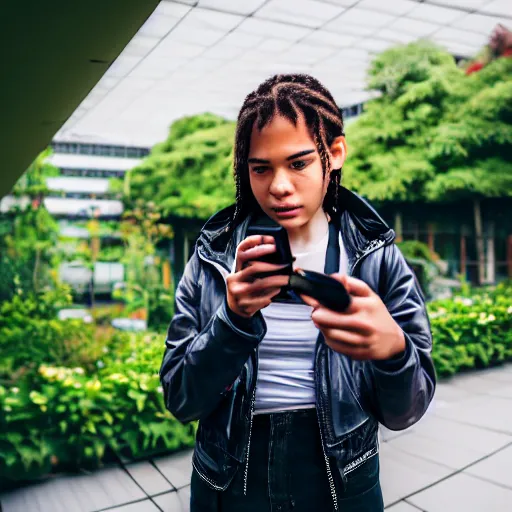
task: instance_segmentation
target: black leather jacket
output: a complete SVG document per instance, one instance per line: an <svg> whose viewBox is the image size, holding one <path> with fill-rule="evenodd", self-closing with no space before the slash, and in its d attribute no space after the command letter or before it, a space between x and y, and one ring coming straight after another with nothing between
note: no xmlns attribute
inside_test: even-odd
<svg viewBox="0 0 512 512"><path fill-rule="evenodd" d="M232 233L227 230L228 221L233 212L232 206L213 216L204 227L176 292L175 313L168 331L165 352L160 372L166 407L182 423L200 420L192 465L212 489L225 490L241 465L247 475L248 456L257 371L257 347L267 331L261 311L241 330L227 313L225 279L232 267L237 245L244 239L250 216L239 224ZM317 406L323 447L331 485L333 461L342 478L378 452L378 422L393 430L405 429L419 420L427 409L435 391L435 373L430 354L432 342L430 328L423 297L413 273L394 243L394 233L369 204L343 187L340 193L340 224L349 261L349 273L365 282L378 294L405 335L406 351L400 358L387 361L356 361L330 349L319 335L315 363Z"/></svg>

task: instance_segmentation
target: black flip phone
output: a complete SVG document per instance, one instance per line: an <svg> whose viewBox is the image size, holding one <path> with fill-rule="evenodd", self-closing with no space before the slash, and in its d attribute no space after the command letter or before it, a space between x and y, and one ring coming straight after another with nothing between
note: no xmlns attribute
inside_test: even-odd
<svg viewBox="0 0 512 512"><path fill-rule="evenodd" d="M339 312L345 312L350 305L351 301L350 295L345 288L342 283L329 276L312 271L302 270L297 270L291 275L289 285L292 290L299 294L307 295L317 300L324 306L332 310Z"/></svg>
<svg viewBox="0 0 512 512"><path fill-rule="evenodd" d="M266 277L281 274L290 276L288 286L282 288L280 293L272 299L276 302L299 302L298 294L307 295L317 300L326 307L338 312L345 312L351 302L350 295L341 283L328 275L306 270L293 270L293 259L286 230L281 226L268 218L261 218L247 229L247 236L257 235L272 236L275 240L277 251L258 260L276 264L288 264L285 268L259 275L259 277ZM296 295L290 294L292 290Z"/></svg>
<svg viewBox="0 0 512 512"><path fill-rule="evenodd" d="M270 236L274 238L276 246L276 252L265 256L258 260L268 263L277 264L288 264L292 269L293 259L287 235L285 228L279 225L263 224L263 223L250 226L247 231L247 236L259 235L260 236ZM285 272L280 270L279 273L289 274L292 270Z"/></svg>
<svg viewBox="0 0 512 512"><path fill-rule="evenodd" d="M281 269L275 271L258 274L260 278L268 277L274 275L291 275L293 272L293 259L286 230L281 226L273 221L269 218L260 218L247 229L246 237L255 235L264 236L273 236L276 246L276 251L257 260L280 265L285 263L287 266ZM280 293L271 300L274 302L295 302L294 298L290 296L289 287L283 287Z"/></svg>

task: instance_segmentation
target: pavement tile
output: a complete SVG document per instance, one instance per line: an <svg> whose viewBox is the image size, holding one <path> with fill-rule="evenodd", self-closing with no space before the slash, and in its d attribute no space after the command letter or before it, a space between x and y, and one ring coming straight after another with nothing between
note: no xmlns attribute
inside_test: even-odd
<svg viewBox="0 0 512 512"><path fill-rule="evenodd" d="M104 508L117 506L146 498L144 493L123 469L115 467L98 470L89 475L72 475L53 478L45 482L28 487L24 487L4 494L0 498L3 512L90 512Z"/></svg>
<svg viewBox="0 0 512 512"><path fill-rule="evenodd" d="M127 505L111 509L107 512L160 512L159 508L150 500L148 499L143 501L134 503Z"/></svg>
<svg viewBox="0 0 512 512"><path fill-rule="evenodd" d="M390 446L413 455L424 458L438 464L442 464L454 469L460 469L503 447L512 442L512 436L490 431L481 428L456 423L449 420L434 416L430 416L416 426L413 435L404 436L389 441Z"/></svg>
<svg viewBox="0 0 512 512"><path fill-rule="evenodd" d="M458 375L454 377L449 381L452 386L460 389L468 393L477 395L486 394L501 387L503 383L496 379L486 378L485 371L483 372L473 373Z"/></svg>
<svg viewBox="0 0 512 512"><path fill-rule="evenodd" d="M391 512L417 512L421 510L409 504L404 501L402 501L397 504L392 506L388 508L386 508L386 511Z"/></svg>
<svg viewBox="0 0 512 512"><path fill-rule="evenodd" d="M132 464L126 466L126 469L134 479L150 497L151 496L173 490L175 489L150 462L145 461Z"/></svg>
<svg viewBox="0 0 512 512"><path fill-rule="evenodd" d="M512 407L510 407L510 400L503 398L488 396L476 396L470 399L462 401L458 403L448 404L442 408L438 407L435 411L434 414L448 419L498 431L512 435Z"/></svg>
<svg viewBox="0 0 512 512"><path fill-rule="evenodd" d="M164 457L156 458L153 460L158 469L173 486L177 489L190 484L190 482L192 471L192 458L193 450L188 451Z"/></svg>
<svg viewBox="0 0 512 512"><path fill-rule="evenodd" d="M506 486L512 489L512 446L510 446L487 458L465 470L465 473L480 477L483 479L492 481L492 482Z"/></svg>
<svg viewBox="0 0 512 512"><path fill-rule="evenodd" d="M409 502L423 510L430 512L445 512L449 511L480 512L486 511L493 512L510 512L512 500L512 491L465 474L459 473L407 499Z"/></svg>
<svg viewBox="0 0 512 512"><path fill-rule="evenodd" d="M455 386L452 380L448 381L444 381L436 383L436 388L434 397L433 402L433 407L435 410L435 401L453 403L473 397L475 395L469 391L459 387Z"/></svg>
<svg viewBox="0 0 512 512"><path fill-rule="evenodd" d="M189 512L190 508L190 487L188 486L183 488L176 492L167 493L153 498L155 502L163 511L168 512Z"/></svg>
<svg viewBox="0 0 512 512"><path fill-rule="evenodd" d="M486 379L495 380L503 383L507 383L507 382L512 384L512 364L508 363L506 365L491 368L485 370L481 372L482 377Z"/></svg>
<svg viewBox="0 0 512 512"><path fill-rule="evenodd" d="M419 458L400 451L390 446L390 443L382 443L380 450L380 475L385 505L394 503L436 482L449 475L453 471L448 468Z"/></svg>
<svg viewBox="0 0 512 512"><path fill-rule="evenodd" d="M492 396L500 397L503 398L512 399L512 383L508 384L510 383L503 382L500 388L494 390L489 393Z"/></svg>

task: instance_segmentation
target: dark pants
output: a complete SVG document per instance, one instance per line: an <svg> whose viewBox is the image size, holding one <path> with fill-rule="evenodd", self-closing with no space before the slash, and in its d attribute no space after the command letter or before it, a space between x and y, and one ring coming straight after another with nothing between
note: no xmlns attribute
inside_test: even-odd
<svg viewBox="0 0 512 512"><path fill-rule="evenodd" d="M330 512L335 510L321 444L318 421L315 408L307 410L260 415L254 417L250 451L247 485L247 495L244 495L244 481L245 465L241 466L227 490L223 492L211 490L195 471L192 475L191 492L191 512L323 512ZM342 481L336 468L331 464L339 512L383 512L383 502L379 479L379 456L374 456L346 475L346 482Z"/></svg>

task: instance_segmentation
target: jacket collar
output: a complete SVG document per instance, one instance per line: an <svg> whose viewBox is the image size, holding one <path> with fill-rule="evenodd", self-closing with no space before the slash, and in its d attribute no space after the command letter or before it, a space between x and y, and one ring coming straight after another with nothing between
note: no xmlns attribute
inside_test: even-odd
<svg viewBox="0 0 512 512"><path fill-rule="evenodd" d="M344 187L340 187L338 207L338 218L334 219L339 225L342 235L349 262L354 262L367 251L379 245L392 243L395 237L394 232L371 205L360 196ZM228 227L236 207L232 205L213 215L202 228L198 241L198 250L203 257L221 266L228 271L232 268L237 246L245 238L245 234L254 216L251 214L246 217L231 231Z"/></svg>

